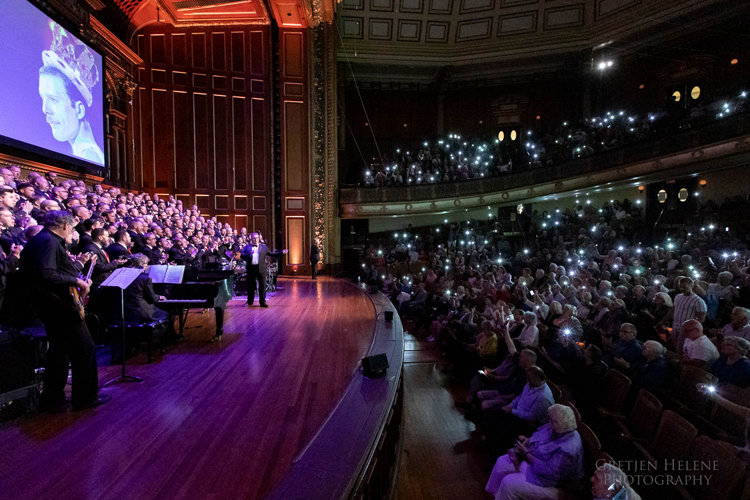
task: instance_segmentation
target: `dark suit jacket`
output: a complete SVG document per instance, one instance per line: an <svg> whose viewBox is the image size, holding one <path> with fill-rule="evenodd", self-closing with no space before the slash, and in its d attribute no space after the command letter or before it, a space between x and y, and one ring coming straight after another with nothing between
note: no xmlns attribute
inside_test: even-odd
<svg viewBox="0 0 750 500"><path fill-rule="evenodd" d="M87 251L86 248L93 243L90 234L83 232L79 232L79 239L77 244L74 253L81 253Z"/></svg>
<svg viewBox="0 0 750 500"><path fill-rule="evenodd" d="M119 257L123 255L129 257L130 253L124 246L118 243L114 243L105 249L111 260L115 260Z"/></svg>
<svg viewBox="0 0 750 500"><path fill-rule="evenodd" d="M154 265L158 264L159 263L155 253L155 249L151 248L147 246L145 246L141 249L141 253L149 258L149 264Z"/></svg>
<svg viewBox="0 0 750 500"><path fill-rule="evenodd" d="M132 253L141 253L143 248L145 245L145 240L142 235L135 232L136 231L128 230L129 235L130 234L132 242L133 242Z"/></svg>
<svg viewBox="0 0 750 500"><path fill-rule="evenodd" d="M124 290L124 298L125 318L126 322L133 324L138 323L145 323L155 319L157 298L153 288L152 280L146 274L142 274ZM115 317L119 317L119 312Z"/></svg>
<svg viewBox="0 0 750 500"><path fill-rule="evenodd" d="M83 249L84 252L89 252L98 257L94 266L94 270L91 277L93 285L98 287L102 282L106 280L113 271L118 268L118 264L112 259L109 263L104 250L92 242ZM84 272L87 273L90 267L90 260L85 267Z"/></svg>
<svg viewBox="0 0 750 500"><path fill-rule="evenodd" d="M40 209L36 207L34 207L31 211L30 216L36 220L38 224L43 225L45 221L46 213L44 212Z"/></svg>
<svg viewBox="0 0 750 500"><path fill-rule="evenodd" d="M258 256L259 274L266 274L267 271L266 266L266 257L279 258L283 255L283 252L270 252L266 244L260 243L259 255ZM252 262L252 245L248 244L241 250L241 258L250 266Z"/></svg>
<svg viewBox="0 0 750 500"><path fill-rule="evenodd" d="M311 246L310 257L310 261L313 262L318 262L320 259L320 253L319 248L314 244L312 245Z"/></svg>
<svg viewBox="0 0 750 500"><path fill-rule="evenodd" d="M6 255L10 255L11 251L11 244L18 244L22 245L25 244L24 233L23 229L19 227L4 228L0 233L0 246Z"/></svg>
<svg viewBox="0 0 750 500"><path fill-rule="evenodd" d="M169 262L173 262L179 265L185 265L189 263L191 259L189 254L186 249L184 249L174 246L169 250Z"/></svg>

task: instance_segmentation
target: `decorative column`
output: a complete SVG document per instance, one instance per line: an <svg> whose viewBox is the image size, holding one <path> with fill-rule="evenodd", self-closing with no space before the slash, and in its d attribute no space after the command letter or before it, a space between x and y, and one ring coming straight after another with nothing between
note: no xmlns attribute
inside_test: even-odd
<svg viewBox="0 0 750 500"><path fill-rule="evenodd" d="M333 23L323 21L322 6L320 2L313 2L313 16L316 22L312 28L312 74L311 97L313 140L311 151L313 168L311 227L312 237L320 239L325 264L338 264L340 260L340 224L337 211L338 171L337 155L338 133L336 93L337 89L337 55L336 28Z"/></svg>

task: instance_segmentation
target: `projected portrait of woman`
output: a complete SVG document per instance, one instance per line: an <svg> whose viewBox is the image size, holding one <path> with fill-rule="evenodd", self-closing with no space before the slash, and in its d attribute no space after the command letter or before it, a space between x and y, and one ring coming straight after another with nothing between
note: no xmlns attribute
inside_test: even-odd
<svg viewBox="0 0 750 500"><path fill-rule="evenodd" d="M103 151L96 141L87 115L93 103L93 95L92 90L101 80L91 50L74 37L70 36L58 23L50 22L53 35L51 48L42 52L43 65L39 71L39 94L42 100L42 109L53 136L57 141L70 143L72 150L72 155L103 166L105 161Z"/></svg>

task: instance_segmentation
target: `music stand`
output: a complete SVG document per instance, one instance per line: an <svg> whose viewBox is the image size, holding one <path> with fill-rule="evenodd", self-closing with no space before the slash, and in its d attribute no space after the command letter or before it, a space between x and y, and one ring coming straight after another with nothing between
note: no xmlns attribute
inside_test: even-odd
<svg viewBox="0 0 750 500"><path fill-rule="evenodd" d="M126 374L126 340L124 310L124 290L144 271L139 268L121 268L114 271L100 286L110 288L119 288L121 301L121 322L122 344L122 370L120 375L104 383L102 388L112 384L120 382L143 382L142 378Z"/></svg>

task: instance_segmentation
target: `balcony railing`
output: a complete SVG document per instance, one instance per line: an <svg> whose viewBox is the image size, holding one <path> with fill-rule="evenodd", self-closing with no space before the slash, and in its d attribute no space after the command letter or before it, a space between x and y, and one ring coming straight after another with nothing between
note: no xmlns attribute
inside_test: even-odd
<svg viewBox="0 0 750 500"><path fill-rule="evenodd" d="M539 167L507 174L492 178L407 186L399 186L344 188L340 189L339 198L339 205L423 201L446 198L480 195L522 188L529 186L586 175L711 144L750 133L750 118L744 113L706 125L656 139L550 166Z"/></svg>

